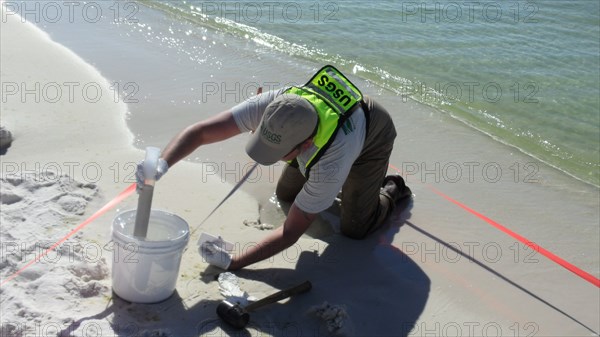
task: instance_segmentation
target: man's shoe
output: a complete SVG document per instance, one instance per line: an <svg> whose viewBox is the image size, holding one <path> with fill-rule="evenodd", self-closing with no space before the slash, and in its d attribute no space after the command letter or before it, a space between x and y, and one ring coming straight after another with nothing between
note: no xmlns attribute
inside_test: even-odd
<svg viewBox="0 0 600 337"><path fill-rule="evenodd" d="M409 187L405 185L404 179L399 175L391 175L385 177L382 184L383 191L393 199L395 203L408 197L412 197L412 192Z"/></svg>

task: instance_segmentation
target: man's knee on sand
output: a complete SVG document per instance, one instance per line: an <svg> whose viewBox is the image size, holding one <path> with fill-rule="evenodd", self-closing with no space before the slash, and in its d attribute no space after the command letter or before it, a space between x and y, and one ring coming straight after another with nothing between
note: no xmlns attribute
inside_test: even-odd
<svg viewBox="0 0 600 337"><path fill-rule="evenodd" d="M353 215L348 216L348 215L341 217L341 226L340 230L342 234L350 238L359 240L363 239L381 227L388 218L395 206L393 200L383 193L380 193L379 198L379 205L369 213L363 212L353 212Z"/></svg>
<svg viewBox="0 0 600 337"><path fill-rule="evenodd" d="M291 203L294 201L298 193L300 192L301 188L300 189L296 188L291 188L290 186L286 186L280 182L277 185L275 193L277 198L281 201Z"/></svg>
<svg viewBox="0 0 600 337"><path fill-rule="evenodd" d="M297 167L293 166L287 165L284 169L280 178L277 184L275 193L278 199L282 201L290 203L294 201L297 195L303 187L306 180Z"/></svg>

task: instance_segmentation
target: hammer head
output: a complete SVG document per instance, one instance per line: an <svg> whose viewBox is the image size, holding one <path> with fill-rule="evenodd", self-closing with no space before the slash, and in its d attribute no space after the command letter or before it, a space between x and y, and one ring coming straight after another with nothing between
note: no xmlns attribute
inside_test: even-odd
<svg viewBox="0 0 600 337"><path fill-rule="evenodd" d="M226 301L222 301L217 307L217 313L219 317L227 323L234 327L238 329L242 329L248 324L249 320L249 315L240 305L231 303Z"/></svg>

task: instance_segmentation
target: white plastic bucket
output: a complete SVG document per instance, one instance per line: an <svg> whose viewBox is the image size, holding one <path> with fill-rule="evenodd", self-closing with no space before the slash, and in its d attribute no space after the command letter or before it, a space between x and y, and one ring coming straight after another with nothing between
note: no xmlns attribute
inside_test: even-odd
<svg viewBox="0 0 600 337"><path fill-rule="evenodd" d="M130 210L122 212L115 217L112 227L112 239L114 243L112 273L112 283L113 291L120 297L125 300L136 303L155 303L165 300L174 293L182 255L189 239L189 227L186 221L174 214L167 212L153 209L150 214L147 237L143 239L133 236L136 214L136 210Z"/></svg>

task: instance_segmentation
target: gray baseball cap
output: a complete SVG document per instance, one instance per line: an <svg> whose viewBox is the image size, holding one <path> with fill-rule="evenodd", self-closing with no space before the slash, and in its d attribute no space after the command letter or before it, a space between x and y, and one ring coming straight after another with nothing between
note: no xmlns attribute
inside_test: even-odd
<svg viewBox="0 0 600 337"><path fill-rule="evenodd" d="M318 120L318 116L316 111L312 105L305 99L295 94L282 94L274 99L266 108L258 128L252 135L246 146L246 151L251 158L260 164L265 165L271 165L280 160L294 149L298 145L310 137L317 126Z"/></svg>

